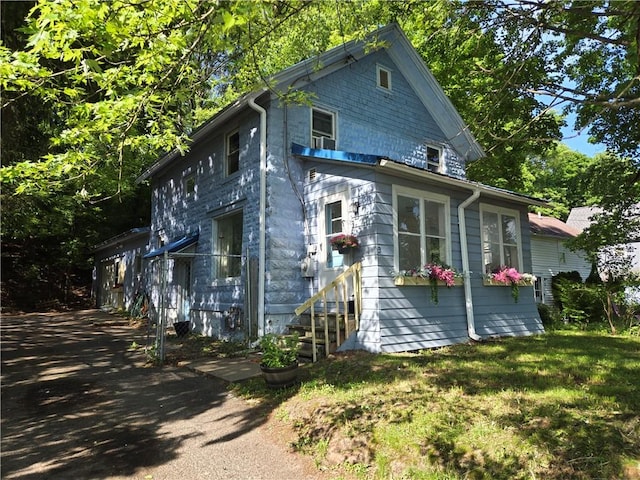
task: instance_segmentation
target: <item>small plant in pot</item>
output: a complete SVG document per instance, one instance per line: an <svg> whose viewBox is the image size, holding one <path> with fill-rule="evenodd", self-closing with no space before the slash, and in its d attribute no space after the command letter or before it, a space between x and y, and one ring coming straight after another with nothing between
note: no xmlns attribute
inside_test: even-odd
<svg viewBox="0 0 640 480"><path fill-rule="evenodd" d="M266 334L260 341L260 345L262 352L262 359L260 367L268 387L273 388L282 388L291 386L296 383L297 377L299 345L297 336L280 336L273 334Z"/></svg>

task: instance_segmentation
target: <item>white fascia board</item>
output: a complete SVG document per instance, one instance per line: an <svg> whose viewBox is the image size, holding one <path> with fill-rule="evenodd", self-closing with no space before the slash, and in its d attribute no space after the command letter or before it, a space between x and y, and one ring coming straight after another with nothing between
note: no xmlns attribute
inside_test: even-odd
<svg viewBox="0 0 640 480"><path fill-rule="evenodd" d="M507 200L515 203L545 207L550 206L547 201L504 190L467 180L462 180L423 170L407 165L402 164L389 160L384 159L379 162L379 168L386 173L399 177L411 179L415 180L416 178L447 185L460 189L469 190L479 190L484 197Z"/></svg>

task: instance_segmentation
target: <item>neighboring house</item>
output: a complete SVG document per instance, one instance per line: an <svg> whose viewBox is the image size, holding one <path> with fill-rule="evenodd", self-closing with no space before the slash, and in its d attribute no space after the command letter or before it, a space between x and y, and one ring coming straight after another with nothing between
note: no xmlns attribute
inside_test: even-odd
<svg viewBox="0 0 640 480"><path fill-rule="evenodd" d="M624 245L616 246L611 246L611 248L603 249L599 255L601 260L605 263L607 255L623 255L629 258L630 271L640 275L640 241L628 243ZM566 223L570 226L574 228L580 233L594 222L592 220L592 215L602 212L602 208L585 206L583 207L576 207L571 210ZM635 210L640 213L640 204L635 204ZM600 271L601 276L606 276L604 272Z"/></svg>
<svg viewBox="0 0 640 480"><path fill-rule="evenodd" d="M142 268L142 257L146 250L149 240L149 227L135 228L111 238L99 244L94 247L94 269L92 295L97 307L105 309L127 310L131 307L137 291L140 287Z"/></svg>
<svg viewBox="0 0 640 480"><path fill-rule="evenodd" d="M189 318L195 331L224 338L242 335L253 337L284 330L295 319L294 310L352 265L362 265L360 326L342 347L379 352L408 351L497 336L537 334L543 332L531 287L522 287L518 303L513 300L510 288L485 285L484 274L506 263L525 273L532 271L528 205L546 205L539 200L466 180L465 164L483 156L483 151L402 31L394 24L375 32L383 47L371 51L363 42L352 41L273 76L270 86L243 96L193 132L191 150L183 156L175 150L161 158L137 179L152 184L152 217L147 275L153 315L161 309L168 322ZM436 259L466 273L463 287L439 288L439 304L432 301L428 286L396 286L393 273L419 266ZM356 234L361 247L344 256L330 246L331 237L339 233ZM283 103L278 94L292 90L309 93L310 106Z"/></svg>
<svg viewBox="0 0 640 480"><path fill-rule="evenodd" d="M537 303L553 304L553 299L551 287L551 278L561 272L578 271L583 281L588 277L592 266L583 253L570 251L564 244L567 240L578 235L580 231L555 218L529 213L529 221L531 229L531 243L532 273L537 277L534 290L535 298Z"/></svg>

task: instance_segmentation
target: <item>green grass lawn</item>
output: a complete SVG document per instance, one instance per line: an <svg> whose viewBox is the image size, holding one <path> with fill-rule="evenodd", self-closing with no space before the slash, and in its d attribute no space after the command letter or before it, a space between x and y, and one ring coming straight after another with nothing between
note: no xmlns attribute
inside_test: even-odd
<svg viewBox="0 0 640 480"><path fill-rule="evenodd" d="M460 345L413 354L381 355L353 352L306 366L302 369L300 386L279 392L268 391L260 378L235 387L236 392L248 398L259 399L274 409L273 421L282 422L294 432L293 448L313 457L320 468L333 470L336 478L343 476L371 479L640 479L640 338L573 331L555 331L541 336L512 338L471 345Z"/></svg>

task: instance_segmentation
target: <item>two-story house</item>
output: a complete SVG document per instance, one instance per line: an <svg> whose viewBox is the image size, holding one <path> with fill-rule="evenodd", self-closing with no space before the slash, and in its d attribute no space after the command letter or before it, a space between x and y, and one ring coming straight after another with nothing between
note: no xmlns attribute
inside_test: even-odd
<svg viewBox="0 0 640 480"><path fill-rule="evenodd" d="M146 258L147 283L155 311L171 320L189 320L194 330L215 336L260 336L267 332L281 332L296 318L295 309L329 285L328 295L341 295L333 285L337 276L358 265L357 286L349 282L345 296L354 298L359 319L343 348L355 348L378 352L407 351L499 336L543 333L531 286L515 302L511 290L486 281L485 275L505 264L527 273L532 269L527 206L544 202L465 179L465 164L483 156L483 151L410 42L396 24L377 30L378 48L368 49L363 41L353 41L284 70L273 77L269 87L246 94L193 132L190 151L184 156L175 151L163 156L138 178L152 183L151 243ZM446 264L463 273L462 285L438 288L438 302L433 302L429 285L397 285L395 274L432 261ZM338 234L351 234L358 238L359 247L345 254L334 248L330 240ZM304 91L310 104L283 103L278 92Z"/></svg>

